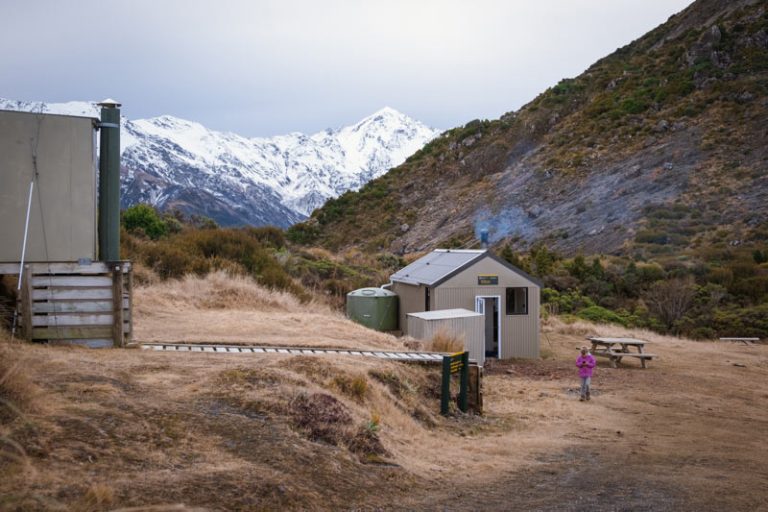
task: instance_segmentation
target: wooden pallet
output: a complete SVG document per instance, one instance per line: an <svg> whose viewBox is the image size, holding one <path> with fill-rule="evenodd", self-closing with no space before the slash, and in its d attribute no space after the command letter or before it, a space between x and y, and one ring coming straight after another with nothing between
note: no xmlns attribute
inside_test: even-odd
<svg viewBox="0 0 768 512"><path fill-rule="evenodd" d="M23 336L30 341L44 341L56 344L77 344L93 348L112 347L124 347L131 339L132 327L132 270L130 262L93 262L88 264L68 263L35 263L25 265L18 307Z"/></svg>

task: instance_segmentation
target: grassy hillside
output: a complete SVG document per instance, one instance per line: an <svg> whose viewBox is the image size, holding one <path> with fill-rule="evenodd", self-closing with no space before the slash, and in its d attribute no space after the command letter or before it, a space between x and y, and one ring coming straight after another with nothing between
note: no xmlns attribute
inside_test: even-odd
<svg viewBox="0 0 768 512"><path fill-rule="evenodd" d="M478 120L448 131L397 168L356 192L349 192L315 212L310 220L289 230L292 240L335 249L352 245L368 249L407 253L450 243L468 243L481 225L489 229L494 243L510 242L515 249L527 249L537 242L569 255L579 252L629 254L641 244L670 245L676 249L720 242L718 229L728 230L727 242L764 236L768 220L765 207L768 129L764 121L768 112L768 16L764 2L701 0L650 33L593 65L579 77L563 80L519 110L492 121ZM661 226L654 222L653 211L675 207L685 208L685 226Z"/></svg>
<svg viewBox="0 0 768 512"><path fill-rule="evenodd" d="M357 248L366 254L393 253L407 259L436 247L476 247L479 229L488 229L494 249L544 279L548 289L544 295L552 310L702 338L717 336L768 336L768 327L762 319L768 309L768 123L768 11L764 1L699 0L663 25L598 62L576 78L562 80L519 110L495 120L476 120L444 133L399 167L355 192L348 192L314 212L308 221L288 229L287 238L295 243L341 251Z"/></svg>

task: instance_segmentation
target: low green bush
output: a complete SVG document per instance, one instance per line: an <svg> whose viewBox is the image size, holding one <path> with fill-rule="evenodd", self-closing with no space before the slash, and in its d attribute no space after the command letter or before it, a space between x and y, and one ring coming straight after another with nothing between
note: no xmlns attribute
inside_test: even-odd
<svg viewBox="0 0 768 512"><path fill-rule="evenodd" d="M610 324L608 323L618 324L623 326L627 326L627 321L616 313L612 311L596 305L595 305L579 310L576 314L579 318L597 323Z"/></svg>
<svg viewBox="0 0 768 512"><path fill-rule="evenodd" d="M145 235L151 239L156 240L164 236L168 233L168 227L167 225L152 206L145 204L138 204L128 208L122 212L122 224L128 232L139 235Z"/></svg>

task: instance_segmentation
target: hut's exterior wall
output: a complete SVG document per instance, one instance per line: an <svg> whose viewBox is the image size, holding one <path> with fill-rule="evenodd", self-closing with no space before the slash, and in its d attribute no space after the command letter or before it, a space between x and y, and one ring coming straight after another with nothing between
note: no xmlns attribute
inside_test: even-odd
<svg viewBox="0 0 768 512"><path fill-rule="evenodd" d="M18 112L0 111L0 153L2 160L0 167L0 216L4 220L0 226L0 263L20 262L30 183L37 170L39 176L35 183L30 212L29 229L25 262L65 261L72 262L83 258L96 260L96 170L93 120L89 118Z"/></svg>
<svg viewBox="0 0 768 512"><path fill-rule="evenodd" d="M540 302L540 290L539 286L501 264L490 257L486 257L437 286L432 293L435 303L435 309L444 309L463 308L475 311L475 296L499 296L499 312L501 320L500 349L500 358L505 359L514 357L535 358L540 356L539 328ZM510 287L528 287L528 313L524 315L507 315L506 290ZM478 275L498 275L498 285L478 285Z"/></svg>
<svg viewBox="0 0 768 512"><path fill-rule="evenodd" d="M421 285L411 285L395 281L390 289L399 296L399 313L398 318L399 326L399 330L404 333L407 331L407 313L421 312L425 311L425 291L426 287ZM430 302L430 310L434 308L435 298L431 293Z"/></svg>
<svg viewBox="0 0 768 512"><path fill-rule="evenodd" d="M479 315L441 319L425 319L411 315L407 316L407 334L415 338L427 340L431 338L442 329L463 339L465 350L469 351L470 359L476 360L480 366L484 365L485 358L484 335L484 317Z"/></svg>

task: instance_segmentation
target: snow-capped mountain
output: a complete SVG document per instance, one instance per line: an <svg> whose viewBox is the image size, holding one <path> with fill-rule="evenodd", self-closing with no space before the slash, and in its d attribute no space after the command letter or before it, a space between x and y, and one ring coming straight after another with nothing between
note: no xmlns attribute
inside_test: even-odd
<svg viewBox="0 0 768 512"><path fill-rule="evenodd" d="M162 209L177 208L188 214L206 215L223 225L274 225L285 227L303 219L328 199L351 189L356 189L400 163L440 133L391 108L384 108L354 125L309 135L296 133L268 138L248 138L236 134L213 131L198 123L166 115L148 119L130 120L122 118L121 143L122 189L123 207L144 201ZM98 117L99 109L95 104L86 102L50 103L16 101L0 99L0 109Z"/></svg>

